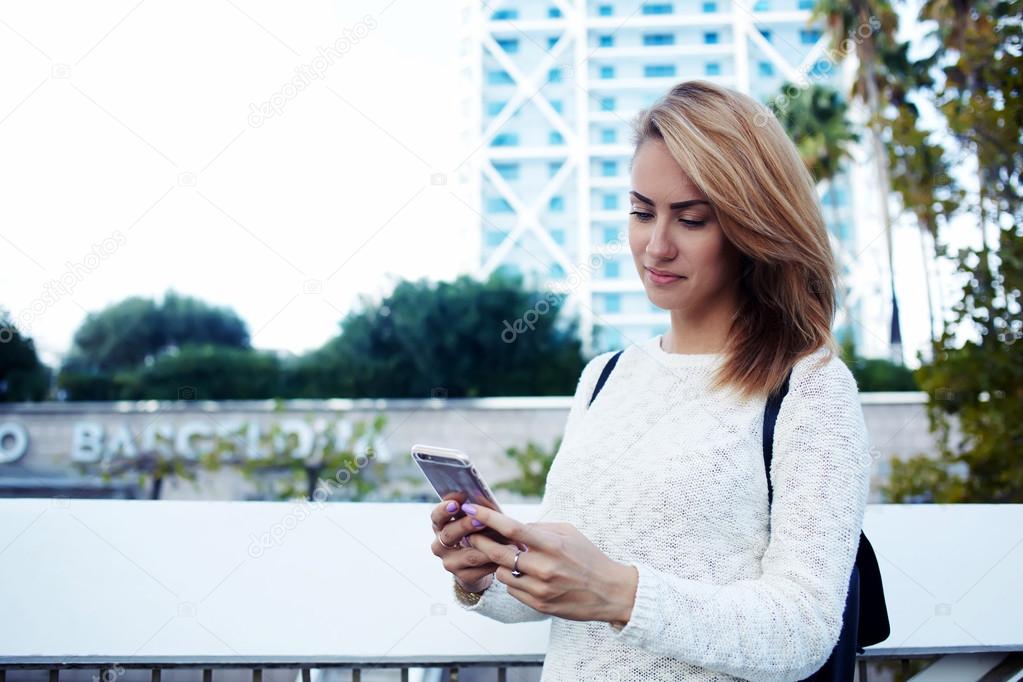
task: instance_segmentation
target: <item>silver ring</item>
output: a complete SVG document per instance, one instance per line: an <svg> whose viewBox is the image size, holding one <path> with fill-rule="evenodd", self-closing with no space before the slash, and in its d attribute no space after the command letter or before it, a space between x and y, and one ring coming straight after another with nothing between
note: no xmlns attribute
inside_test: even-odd
<svg viewBox="0 0 1023 682"><path fill-rule="evenodd" d="M518 549L515 556L513 567L511 574L515 577L519 577L525 574L518 570L518 566L519 556L524 550Z"/></svg>
<svg viewBox="0 0 1023 682"><path fill-rule="evenodd" d="M443 546L449 549L460 549L461 547L460 545L450 546L445 543L444 543L439 534L436 534L436 537L439 543Z"/></svg>

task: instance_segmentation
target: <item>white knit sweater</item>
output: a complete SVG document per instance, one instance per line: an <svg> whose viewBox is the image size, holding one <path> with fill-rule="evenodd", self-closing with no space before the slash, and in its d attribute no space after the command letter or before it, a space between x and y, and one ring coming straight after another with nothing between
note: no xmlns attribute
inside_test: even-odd
<svg viewBox="0 0 1023 682"><path fill-rule="evenodd" d="M611 351L588 362L578 382L563 439L548 476L540 520L570 522L611 558L638 568L638 588L630 621L620 631L607 622L553 618L542 676L543 682L686 680L801 680L823 665L837 641L868 494L872 460L855 378L837 355L826 361L823 347L796 364L776 422L772 468L773 501L769 517L762 449L764 398L741 401L732 389L708 393L711 370L724 359L723 354L677 354L664 352L658 336L627 348L592 407L585 407ZM512 597L496 579L475 606L458 601L463 608L509 624L550 618Z"/></svg>

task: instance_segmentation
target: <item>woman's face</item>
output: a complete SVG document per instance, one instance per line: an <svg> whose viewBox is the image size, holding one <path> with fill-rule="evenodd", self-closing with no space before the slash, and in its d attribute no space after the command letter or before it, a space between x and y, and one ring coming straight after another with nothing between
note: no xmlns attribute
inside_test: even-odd
<svg viewBox="0 0 1023 682"><path fill-rule="evenodd" d="M631 177L629 228L629 241L635 264L649 299L660 308L671 310L680 309L699 314L718 301L733 304L741 269L741 254L726 238L715 218L715 213L707 198L691 181L672 157L662 139L645 139L634 156Z"/></svg>

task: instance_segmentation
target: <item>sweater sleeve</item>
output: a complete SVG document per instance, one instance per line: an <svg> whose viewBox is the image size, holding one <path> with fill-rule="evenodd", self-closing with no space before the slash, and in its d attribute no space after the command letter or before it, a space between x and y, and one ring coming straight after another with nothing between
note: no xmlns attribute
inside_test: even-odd
<svg viewBox="0 0 1023 682"><path fill-rule="evenodd" d="M475 605L471 605L456 597L455 601L466 610L478 613L503 623L511 623L537 621L549 618L551 614L546 614L536 610L520 601L508 593L506 584L494 579ZM568 416L559 453L575 434L587 406L601 369L613 353L607 352L593 358L584 368L579 378ZM543 518L548 508L549 497L545 494L541 502L539 518Z"/></svg>
<svg viewBox="0 0 1023 682"><path fill-rule="evenodd" d="M827 661L840 635L849 580L854 563L868 495L871 459L866 428L854 376L836 355L816 366L812 355L798 362L792 373L790 389L782 403L776 424L771 472L773 492L769 542L761 560L761 576L719 584L684 578L641 562L630 562L638 571L637 591L631 618L623 628L608 624L613 639L741 678L768 681L797 680L811 675Z"/></svg>

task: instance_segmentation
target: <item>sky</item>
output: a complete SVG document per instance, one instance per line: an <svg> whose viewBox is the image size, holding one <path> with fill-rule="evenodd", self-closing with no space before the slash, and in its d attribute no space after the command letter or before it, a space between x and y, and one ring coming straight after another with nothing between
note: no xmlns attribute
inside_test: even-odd
<svg viewBox="0 0 1023 682"><path fill-rule="evenodd" d="M458 176L479 153L463 138L462 98L469 94L459 76L460 3L402 0L282 3L271 2L130 0L98 3L5 3L0 10L0 156L0 300L49 365L57 365L86 314L134 295L159 299L169 289L234 309L248 324L254 347L301 353L318 347L338 333L340 319L364 295L380 298L400 279L445 280L474 269L477 217L468 206ZM922 297L919 246L912 227L895 233L905 344L912 349L927 339L926 305Z"/></svg>

